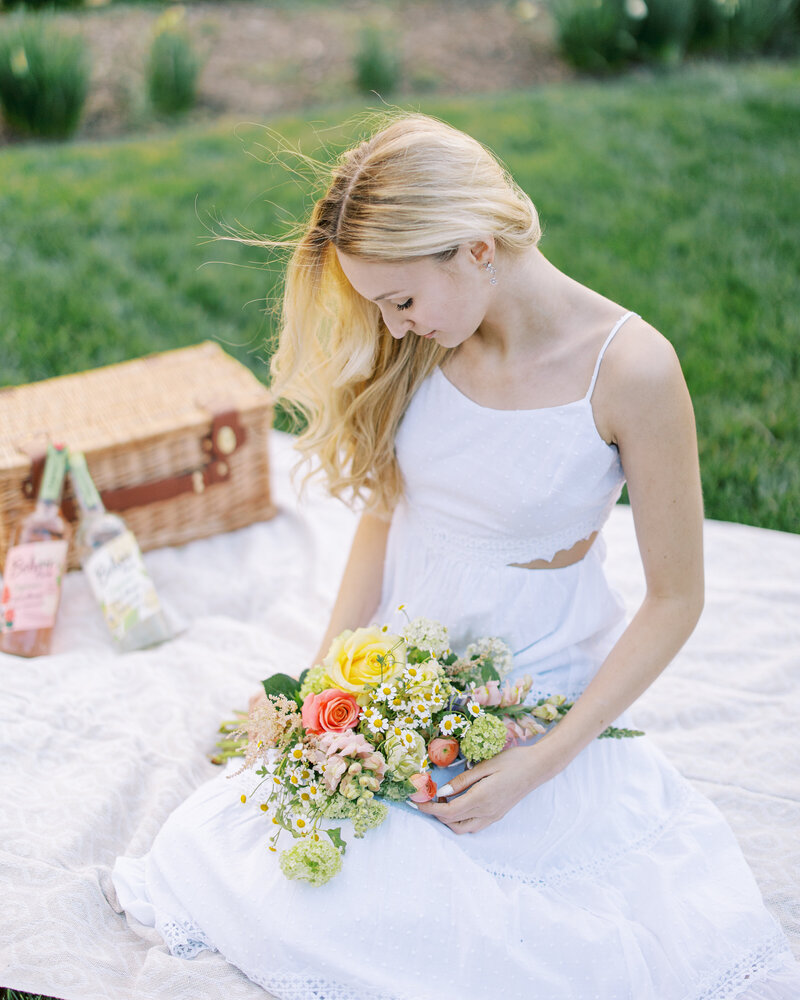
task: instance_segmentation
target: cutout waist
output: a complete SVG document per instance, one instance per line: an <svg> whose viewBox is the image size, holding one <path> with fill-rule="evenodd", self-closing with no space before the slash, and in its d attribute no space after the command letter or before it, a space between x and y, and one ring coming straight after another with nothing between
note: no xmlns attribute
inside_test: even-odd
<svg viewBox="0 0 800 1000"><path fill-rule="evenodd" d="M508 563L511 567L535 570L539 569L560 569L574 564L582 560L590 550L599 533L596 529L589 537L580 540L568 549L563 549L556 553L551 560L538 559L525 563Z"/></svg>

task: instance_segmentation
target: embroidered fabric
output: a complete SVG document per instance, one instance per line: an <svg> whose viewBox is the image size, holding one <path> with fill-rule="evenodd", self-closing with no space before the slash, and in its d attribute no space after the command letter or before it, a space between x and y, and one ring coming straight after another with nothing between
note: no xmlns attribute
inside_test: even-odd
<svg viewBox="0 0 800 1000"><path fill-rule="evenodd" d="M762 940L732 966L717 975L707 977L698 984L697 991L690 1000L734 1000L754 985L765 980L778 966L783 958L788 955L786 938L782 933L777 932Z"/></svg>
<svg viewBox="0 0 800 1000"><path fill-rule="evenodd" d="M681 784L678 794L678 798L670 814L637 839L619 846L615 850L593 858L591 862L555 870L542 877L531 876L524 872L508 867L496 865L482 865L487 872L497 878L509 879L539 888L545 888L580 879L600 877L631 852L647 850L653 847L658 841L681 817L693 793L689 784Z"/></svg>
<svg viewBox="0 0 800 1000"><path fill-rule="evenodd" d="M360 989L356 991L351 987L317 976L298 974L292 974L261 976L256 974L250 976L253 982L284 1000L422 1000L409 994L397 994L378 993Z"/></svg>
<svg viewBox="0 0 800 1000"><path fill-rule="evenodd" d="M168 947L171 954L178 958L187 959L193 958L203 950L215 951L216 949L203 932L194 922L186 920L166 919L162 921L156 920L156 930L160 933Z"/></svg>
<svg viewBox="0 0 800 1000"><path fill-rule="evenodd" d="M413 511L413 524L418 540L431 550L443 555L491 564L525 563L535 559L552 560L556 553L570 548L602 528L619 497L622 487L621 482L618 487L609 497L603 508L588 515L583 519L544 536L511 537L484 536L454 532L431 516L420 511Z"/></svg>

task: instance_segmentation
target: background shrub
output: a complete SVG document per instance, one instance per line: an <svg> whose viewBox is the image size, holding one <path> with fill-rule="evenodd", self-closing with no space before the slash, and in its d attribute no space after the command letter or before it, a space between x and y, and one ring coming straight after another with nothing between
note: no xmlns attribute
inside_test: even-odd
<svg viewBox="0 0 800 1000"><path fill-rule="evenodd" d="M39 138L62 139L71 135L77 126L82 112L89 84L89 64L85 46L81 38L59 34L43 14L6 20L6 29L0 36L0 102L6 122L18 133Z"/></svg>
<svg viewBox="0 0 800 1000"><path fill-rule="evenodd" d="M695 16L695 0L643 0L640 6L644 9L636 33L639 57L672 63L680 61L686 48L693 27Z"/></svg>
<svg viewBox="0 0 800 1000"><path fill-rule="evenodd" d="M199 62L187 38L181 33L173 29L166 29L157 34L151 46L146 71L148 93L152 104L160 114L175 115L188 111L196 103L196 82L199 69Z"/></svg>
<svg viewBox="0 0 800 1000"><path fill-rule="evenodd" d="M636 50L636 41L632 32L634 20L627 12L624 0L552 0L551 9L555 21L558 44L564 57L577 68L592 72L601 72L618 69L632 58Z"/></svg>
<svg viewBox="0 0 800 1000"><path fill-rule="evenodd" d="M376 25L368 25L361 31L359 47L354 58L356 83L360 92L367 94L374 92L385 96L396 90L400 77L400 62L396 51L386 39L383 32Z"/></svg>

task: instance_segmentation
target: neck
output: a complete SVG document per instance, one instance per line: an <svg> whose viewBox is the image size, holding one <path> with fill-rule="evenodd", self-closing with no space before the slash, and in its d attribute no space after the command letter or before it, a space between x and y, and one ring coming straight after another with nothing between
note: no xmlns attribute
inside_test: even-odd
<svg viewBox="0 0 800 1000"><path fill-rule="evenodd" d="M547 342L552 340L554 333L575 307L575 289L581 287L550 263L537 248L533 247L521 254L498 254L496 262L498 282L483 321L475 335L479 342L479 346L505 360L532 351L536 352Z"/></svg>

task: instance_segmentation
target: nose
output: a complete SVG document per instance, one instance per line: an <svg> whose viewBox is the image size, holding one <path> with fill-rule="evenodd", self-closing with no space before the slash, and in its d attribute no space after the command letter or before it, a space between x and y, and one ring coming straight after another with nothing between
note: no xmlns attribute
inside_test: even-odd
<svg viewBox="0 0 800 1000"><path fill-rule="evenodd" d="M414 326L413 320L409 318L393 319L391 323L387 322L387 325L392 336L396 339L403 339L408 332L413 332Z"/></svg>

